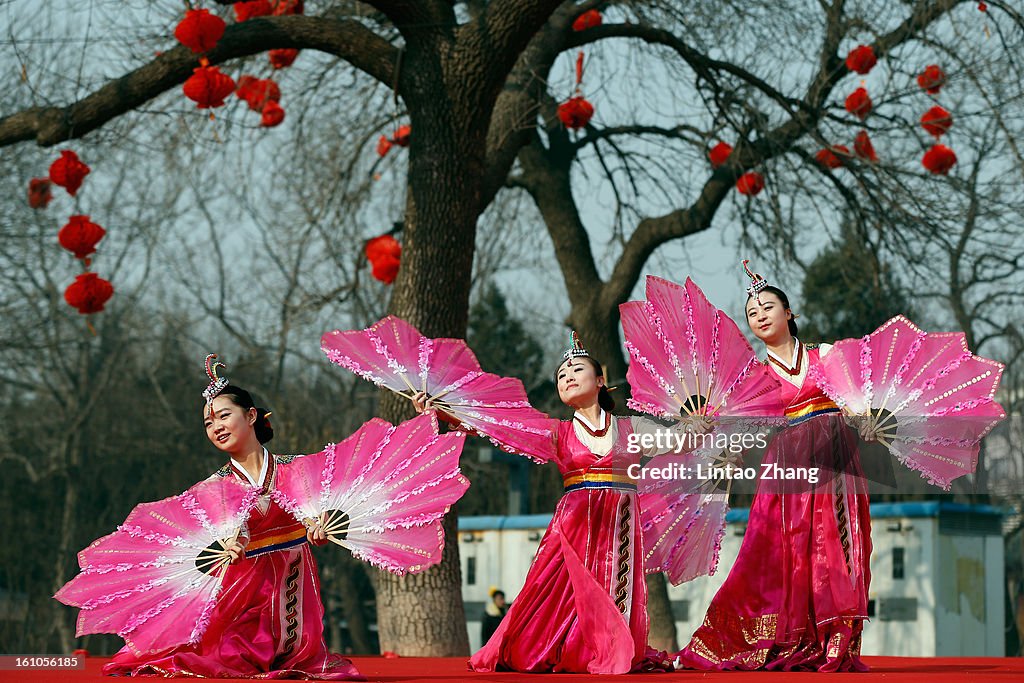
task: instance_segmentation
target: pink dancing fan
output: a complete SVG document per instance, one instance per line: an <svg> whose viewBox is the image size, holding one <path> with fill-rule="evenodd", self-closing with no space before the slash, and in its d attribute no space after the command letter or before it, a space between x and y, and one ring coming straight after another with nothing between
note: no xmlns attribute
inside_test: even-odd
<svg viewBox="0 0 1024 683"><path fill-rule="evenodd" d="M76 636L92 633L118 633L137 655L177 645L199 643L219 594L229 556L225 548L232 543L259 496L259 488L247 487L228 479L201 482L178 496L137 506L115 532L99 539L78 554L81 573L59 590L54 597L65 604L80 607Z"/></svg>
<svg viewBox="0 0 1024 683"><path fill-rule="evenodd" d="M529 406L521 381L483 372L478 361L462 339L425 338L410 324L392 315L361 331L332 331L322 335L322 349L331 361L352 371L365 379L411 399L418 391L428 394L428 406L439 409L459 419L463 424L488 437L500 448L509 452L543 453L554 448L547 416Z"/></svg>
<svg viewBox="0 0 1024 683"><path fill-rule="evenodd" d="M660 417L676 419L689 416L745 418L744 423L773 422L784 412L777 391L780 385L755 354L749 343L730 318L711 304L696 284L688 277L684 286L649 275L646 287L647 301L634 301L619 305L626 345L631 361L627 375L632 395L628 403L631 408Z"/></svg>
<svg viewBox="0 0 1024 683"><path fill-rule="evenodd" d="M716 493L721 481L694 476L699 463L704 471L732 466L720 443L732 432L746 430L750 425L779 422L783 409L778 394L779 382L766 369L734 322L709 302L699 287L688 278L684 287L654 276L647 276L647 301L628 302L619 307L631 364L626 375L632 392L629 407L660 417L698 425L703 419L714 424L714 432L691 434L694 448L682 455L670 453L653 458L647 468L684 465L692 476L642 481L639 489L647 571L665 571L675 584L715 571L728 508L728 482L725 493Z"/></svg>
<svg viewBox="0 0 1024 683"><path fill-rule="evenodd" d="M378 417L369 421L340 444L332 444L320 453L299 458L280 468L276 489L272 494L275 501L299 520L322 519L329 540L350 550L354 556L399 575L423 570L440 562L445 538L440 519L468 488L469 482L460 472L458 462L465 436L458 433L437 434L436 415L428 413L394 426Z"/></svg>
<svg viewBox="0 0 1024 683"><path fill-rule="evenodd" d="M728 510L728 494L713 492L717 482L706 480L705 485L679 479L645 480L640 483L638 491L642 512L641 523L644 551L644 565L647 573L665 572L672 583L677 585L701 576L715 573ZM657 469L680 461L679 455L671 454L656 457L645 467Z"/></svg>
<svg viewBox="0 0 1024 683"><path fill-rule="evenodd" d="M864 338L841 340L823 357L819 368L811 368L809 377L848 414L862 416L877 439L904 465L919 472L930 482L948 491L953 479L976 470L980 441L1006 414L994 398L1004 368L1000 363L970 354L963 333L926 333L902 316L896 316Z"/></svg>

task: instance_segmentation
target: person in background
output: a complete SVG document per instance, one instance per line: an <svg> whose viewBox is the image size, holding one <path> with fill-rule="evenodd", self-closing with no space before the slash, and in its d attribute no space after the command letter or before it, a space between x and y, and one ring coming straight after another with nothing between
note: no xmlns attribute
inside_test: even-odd
<svg viewBox="0 0 1024 683"><path fill-rule="evenodd" d="M496 587L492 587L489 592L491 599L485 606L481 627L481 642L486 643L497 629L503 618L508 610L509 606L506 600L505 593Z"/></svg>

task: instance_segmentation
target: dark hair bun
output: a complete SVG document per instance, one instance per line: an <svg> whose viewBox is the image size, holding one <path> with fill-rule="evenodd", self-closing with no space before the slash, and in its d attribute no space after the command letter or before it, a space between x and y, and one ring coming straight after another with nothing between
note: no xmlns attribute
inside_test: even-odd
<svg viewBox="0 0 1024 683"><path fill-rule="evenodd" d="M267 411L261 408L256 408L257 412L257 417L254 426L255 435L260 443L264 444L272 440L274 433Z"/></svg>

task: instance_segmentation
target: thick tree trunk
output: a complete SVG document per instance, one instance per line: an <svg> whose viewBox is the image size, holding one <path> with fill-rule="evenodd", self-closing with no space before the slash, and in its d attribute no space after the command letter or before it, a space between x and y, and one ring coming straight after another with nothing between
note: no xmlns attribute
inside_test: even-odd
<svg viewBox="0 0 1024 683"><path fill-rule="evenodd" d="M679 649L675 624L667 589L667 581L664 573L654 573L646 576L646 581L648 593L648 613L650 624L649 643L651 647L673 653Z"/></svg>
<svg viewBox="0 0 1024 683"><path fill-rule="evenodd" d="M421 52L410 49L405 69L411 70L404 94L412 117L409 177L401 263L389 312L410 322L428 337L465 337L476 226L481 207L480 198L486 125L451 95L462 90L450 81L455 70L449 65L446 75L441 63L444 50L435 48ZM405 656L466 656L469 649L461 591L461 577L457 541L457 516L453 510L445 519L446 538L442 564L423 573L401 577L381 572L376 581L381 649ZM409 402L392 394L382 397L381 415L393 423L413 416Z"/></svg>

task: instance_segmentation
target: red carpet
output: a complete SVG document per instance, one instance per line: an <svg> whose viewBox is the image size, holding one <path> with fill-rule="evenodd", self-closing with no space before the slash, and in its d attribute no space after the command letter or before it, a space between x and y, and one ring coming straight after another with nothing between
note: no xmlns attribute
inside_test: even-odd
<svg viewBox="0 0 1024 683"><path fill-rule="evenodd" d="M731 683L780 683L798 678L809 683L843 680L849 683L900 683L925 680L929 683L979 683L983 682L1014 683L1024 681L1024 658L924 658L864 657L873 670L866 674L776 673L772 672L724 673L680 672L667 674L646 674L626 676L592 676L573 674L528 675L507 673L479 674L466 672L464 658L433 659L423 658L384 659L379 657L354 657L353 661L369 681L436 683L446 681L478 681L482 683L543 682L572 683L605 680L650 680L656 683L681 683L703 679L717 679ZM100 668L106 659L88 658L85 671L0 671L0 681L16 683L75 683L123 680L101 676Z"/></svg>

